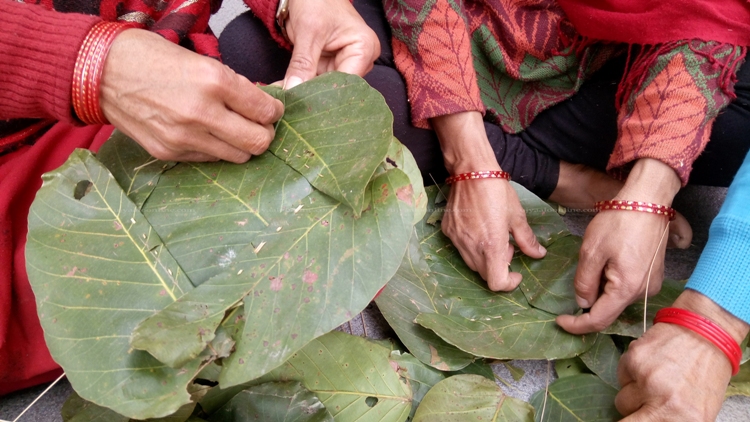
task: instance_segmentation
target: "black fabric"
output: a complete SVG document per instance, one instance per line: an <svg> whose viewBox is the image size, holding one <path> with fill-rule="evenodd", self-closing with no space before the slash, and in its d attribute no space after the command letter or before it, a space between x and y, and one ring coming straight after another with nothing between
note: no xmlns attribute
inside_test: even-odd
<svg viewBox="0 0 750 422"><path fill-rule="evenodd" d="M624 57L607 64L582 86L579 92L571 98L541 113L526 130L517 134L506 134L496 125L486 122L485 129L501 168L511 174L512 179L545 199L556 187L559 174L559 160L586 165L604 171L617 138L617 113L615 109L615 95L624 67ZM438 140L434 132L412 126L410 120L410 109L404 80L395 69L390 40L390 32L381 3L377 0L354 0L354 6L373 30L377 33L381 43L381 53L372 71L364 78L384 96L394 115L394 135L409 148L416 160L426 185L441 182L447 177ZM750 65L746 62L739 70L739 81L735 87L738 97L717 119L706 151L696 161L690 180L691 184L718 186L729 186L750 147L750 139L747 135L750 124ZM248 12L234 19L224 30L219 40L219 46L224 62L238 73L255 82L272 83L283 79L292 53L279 47L272 39L260 20Z"/></svg>

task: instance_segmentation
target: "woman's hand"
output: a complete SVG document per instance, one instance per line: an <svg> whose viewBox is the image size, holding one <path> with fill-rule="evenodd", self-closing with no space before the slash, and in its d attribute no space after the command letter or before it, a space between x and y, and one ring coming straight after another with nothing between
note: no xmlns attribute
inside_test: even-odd
<svg viewBox="0 0 750 422"><path fill-rule="evenodd" d="M667 244L667 236L665 232L668 222L664 216L632 211L604 211L595 216L585 232L575 279L575 289L579 306L583 308L590 308L590 312L578 316L562 315L557 317L557 323L568 332L575 334L601 331L610 325L626 307L646 294L653 295L659 292L663 278L665 249ZM680 180L672 169L659 161L651 159L641 159L636 163L620 193L614 199L641 201L670 205L674 196L680 187Z"/></svg>
<svg viewBox="0 0 750 422"><path fill-rule="evenodd" d="M334 70L363 76L372 69L374 62L380 54L380 44L376 34L366 23L348 0L289 0L289 17L285 25L288 36L293 45L292 57L284 81L285 88L291 88L320 74Z"/></svg>
<svg viewBox="0 0 750 422"><path fill-rule="evenodd" d="M731 374L731 365L726 356L716 346L701 336L681 326L660 323L653 326L639 339L632 342L620 361L618 368L618 378L622 387L615 400L616 407L628 422L645 421L714 421L720 410ZM708 317L723 328L737 341L741 341L748 332L748 325L725 311L705 296L691 290L685 290L673 305Z"/></svg>
<svg viewBox="0 0 750 422"><path fill-rule="evenodd" d="M542 258L547 252L538 242L527 222L525 213L515 192L507 181L500 179L479 179L457 182L452 185L442 224L443 231L452 241L469 267L478 272L488 283L489 289L508 291L513 289L521 282L521 274L509 272L509 264L513 256L513 246L508 242L510 232L522 251L533 258ZM453 175L472 171L501 170L487 139L481 114L477 112L465 112L431 119L432 124L438 135L448 171Z"/></svg>
<svg viewBox="0 0 750 422"><path fill-rule="evenodd" d="M264 153L274 136L273 124L283 115L283 104L261 90L251 82L215 60L201 56L145 30L129 29L120 34L115 40L107 57L101 83L100 104L105 115L110 122L139 143L157 159L179 161L213 161L221 159L237 163L246 162L251 156Z"/></svg>

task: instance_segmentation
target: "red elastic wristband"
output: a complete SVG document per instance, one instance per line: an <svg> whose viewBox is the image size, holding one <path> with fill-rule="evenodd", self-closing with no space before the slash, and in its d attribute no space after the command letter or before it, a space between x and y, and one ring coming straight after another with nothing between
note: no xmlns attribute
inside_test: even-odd
<svg viewBox="0 0 750 422"><path fill-rule="evenodd" d="M676 217L676 211L672 208L668 206L647 202L623 200L609 200L607 201L599 201L595 203L595 208L598 212L610 210L614 210L635 211L644 212L667 216L671 222Z"/></svg>
<svg viewBox="0 0 750 422"><path fill-rule="evenodd" d="M742 351L736 341L723 329L718 325L709 319L705 317L687 310L679 308L664 308L658 311L654 319L654 323L669 323L682 326L702 336L711 342L725 354L731 363L733 376L739 372L739 368L742 356Z"/></svg>
<svg viewBox="0 0 750 422"><path fill-rule="evenodd" d="M475 171L473 172L463 173L453 176L447 178L445 183L449 184L460 181L476 179L497 178L508 180L510 180L510 173L503 171Z"/></svg>

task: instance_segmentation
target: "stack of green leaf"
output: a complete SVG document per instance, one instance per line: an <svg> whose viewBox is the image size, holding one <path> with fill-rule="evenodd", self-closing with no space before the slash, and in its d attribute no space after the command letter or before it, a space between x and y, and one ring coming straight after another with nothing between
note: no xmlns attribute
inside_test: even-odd
<svg viewBox="0 0 750 422"><path fill-rule="evenodd" d="M509 293L495 294L462 260L440 229L442 194L436 187L425 190L413 157L392 135L392 117L382 97L357 76L330 73L287 91L267 87L287 108L269 151L241 165L222 163L174 163L156 160L123 134L116 133L96 155L79 149L63 167L47 175L30 212L26 264L49 349L77 392L63 408L64 421L122 421L146 419L168 421L347 421L538 420L611 420L617 416L612 403L617 387L614 372L620 352L609 335L572 336L554 325L555 314L577 311L572 285L580 239L570 234L559 216L545 203L517 186L535 233L550 252L542 261L518 255L511 265L525 276L521 288ZM496 384L487 360L558 359L558 378L528 403L505 396ZM362 311L385 285L376 302L402 344L375 342L333 330ZM633 306L608 331L621 336L638 336L644 307ZM682 288L677 284L649 303L649 314L670 301Z"/></svg>

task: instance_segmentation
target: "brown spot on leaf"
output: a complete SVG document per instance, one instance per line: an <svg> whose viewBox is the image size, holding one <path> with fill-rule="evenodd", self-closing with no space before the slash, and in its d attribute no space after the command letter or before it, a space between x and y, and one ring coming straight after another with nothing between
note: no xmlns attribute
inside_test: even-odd
<svg viewBox="0 0 750 422"><path fill-rule="evenodd" d="M318 275L306 269L303 274L303 282L307 283L308 284L313 284L318 279Z"/></svg>
<svg viewBox="0 0 750 422"><path fill-rule="evenodd" d="M433 345L429 345L431 357L431 366L443 371L449 371L450 369L446 363L442 361L442 359Z"/></svg>
<svg viewBox="0 0 750 422"><path fill-rule="evenodd" d="M282 279L280 278L269 277L270 280L271 278L271 287L270 285L271 290L276 291L280 291L282 287Z"/></svg>
<svg viewBox="0 0 750 422"><path fill-rule="evenodd" d="M78 269L75 265L66 275L69 276L73 276Z"/></svg>
<svg viewBox="0 0 750 422"><path fill-rule="evenodd" d="M412 205L413 191L411 183L410 185L398 188L396 192L397 199L410 205Z"/></svg>

